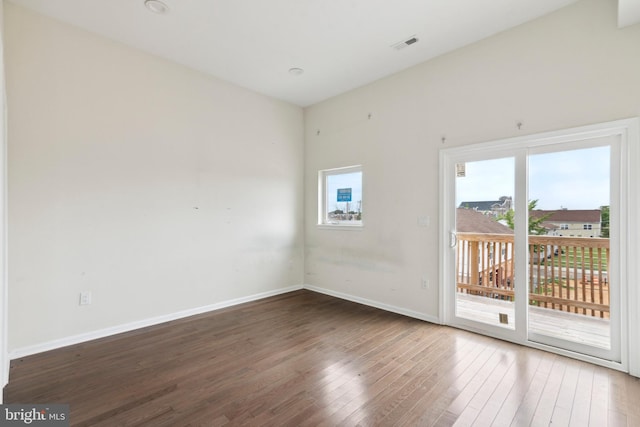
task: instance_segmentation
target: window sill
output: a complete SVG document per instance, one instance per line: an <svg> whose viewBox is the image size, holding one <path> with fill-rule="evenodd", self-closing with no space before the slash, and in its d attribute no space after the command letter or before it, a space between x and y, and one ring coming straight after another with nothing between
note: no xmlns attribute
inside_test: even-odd
<svg viewBox="0 0 640 427"><path fill-rule="evenodd" d="M352 224L354 225L348 224L317 224L317 229L337 230L360 231L363 229L363 224Z"/></svg>

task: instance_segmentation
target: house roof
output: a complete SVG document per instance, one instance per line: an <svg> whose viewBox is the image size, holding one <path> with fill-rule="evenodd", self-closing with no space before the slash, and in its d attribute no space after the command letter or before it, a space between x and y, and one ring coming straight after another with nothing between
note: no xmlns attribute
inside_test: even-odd
<svg viewBox="0 0 640 427"><path fill-rule="evenodd" d="M468 209L474 209L480 211L491 211L494 206L501 206L504 202L497 200L495 201L467 201L460 203L459 208Z"/></svg>
<svg viewBox="0 0 640 427"><path fill-rule="evenodd" d="M458 208L456 210L456 228L458 232L482 233L501 234L513 234L513 230L497 221L491 217L472 209Z"/></svg>
<svg viewBox="0 0 640 427"><path fill-rule="evenodd" d="M530 214L533 218L538 218L542 216L549 215L545 220L545 222L553 222L557 223L561 222L566 223L574 222L583 223L599 223L601 219L601 211L597 209L593 210L573 210L563 209L561 210L532 210Z"/></svg>

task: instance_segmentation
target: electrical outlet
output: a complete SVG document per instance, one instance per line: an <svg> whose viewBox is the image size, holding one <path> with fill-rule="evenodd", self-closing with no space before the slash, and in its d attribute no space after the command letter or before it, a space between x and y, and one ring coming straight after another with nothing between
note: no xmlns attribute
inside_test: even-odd
<svg viewBox="0 0 640 427"><path fill-rule="evenodd" d="M82 305L90 305L92 301L92 296L90 291L84 291L80 292L79 304Z"/></svg>
<svg viewBox="0 0 640 427"><path fill-rule="evenodd" d="M429 280L427 278L423 277L421 280L421 288L424 290L428 290L429 288Z"/></svg>

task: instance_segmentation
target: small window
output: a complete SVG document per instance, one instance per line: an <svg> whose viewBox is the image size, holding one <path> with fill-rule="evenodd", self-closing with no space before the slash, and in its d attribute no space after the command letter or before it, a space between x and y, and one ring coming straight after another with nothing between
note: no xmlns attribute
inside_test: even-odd
<svg viewBox="0 0 640 427"><path fill-rule="evenodd" d="M568 230L569 228L568 224L561 224L560 227L561 230Z"/></svg>
<svg viewBox="0 0 640 427"><path fill-rule="evenodd" d="M319 171L319 225L356 226L362 226L363 207L362 202L362 166L353 166L351 167L325 170Z"/></svg>
<svg viewBox="0 0 640 427"><path fill-rule="evenodd" d="M584 230L592 230L592 225L590 224L584 224L583 227Z"/></svg>

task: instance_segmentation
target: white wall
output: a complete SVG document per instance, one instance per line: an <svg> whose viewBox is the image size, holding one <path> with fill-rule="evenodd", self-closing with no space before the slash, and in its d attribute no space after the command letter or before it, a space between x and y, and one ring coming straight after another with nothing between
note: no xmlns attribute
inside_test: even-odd
<svg viewBox="0 0 640 427"><path fill-rule="evenodd" d="M441 147L474 143L631 117L640 115L640 25L617 30L615 0L584 0L557 12L309 108L305 110L305 245L305 283L335 294L342 294L383 304L429 319L438 318L438 154ZM360 232L333 231L317 228L317 170L362 163L364 186L364 229ZM427 228L418 226L418 216L429 216L431 225ZM431 289L424 291L420 286L422 275L429 279ZM519 120L523 123L521 131L515 126Z"/></svg>
<svg viewBox="0 0 640 427"><path fill-rule="evenodd" d="M300 108L257 94L69 26L7 3L5 9L7 81L9 116L9 231L10 351L22 352L81 334L259 294L272 293L303 283L303 114ZM79 307L79 291L92 291L93 304Z"/></svg>
<svg viewBox="0 0 640 427"><path fill-rule="evenodd" d="M6 153L6 96L4 72L4 6L0 1L0 405L3 401L3 394L1 390L8 382L9 370L8 339L8 298L6 254L6 188L7 182Z"/></svg>

